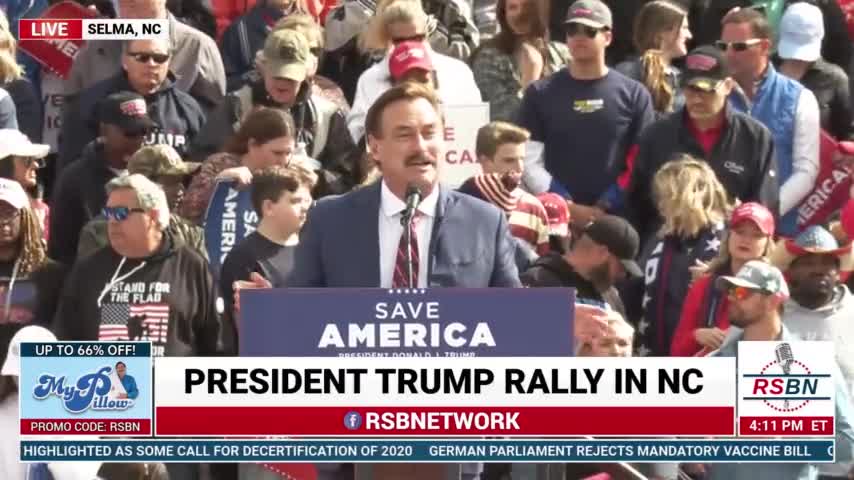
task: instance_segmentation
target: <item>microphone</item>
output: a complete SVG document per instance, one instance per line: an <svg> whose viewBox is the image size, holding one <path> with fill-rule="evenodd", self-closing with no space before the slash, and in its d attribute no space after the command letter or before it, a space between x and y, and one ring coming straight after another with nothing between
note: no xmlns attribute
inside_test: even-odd
<svg viewBox="0 0 854 480"><path fill-rule="evenodd" d="M406 186L405 201L406 206L401 218L401 225L406 226L414 214L416 209L422 198L421 191L415 184L411 183Z"/></svg>
<svg viewBox="0 0 854 480"><path fill-rule="evenodd" d="M775 352L777 360L781 367L784 373L788 375L790 372L791 365L794 359L790 344L786 343L781 343L776 347Z"/></svg>
<svg viewBox="0 0 854 480"><path fill-rule="evenodd" d="M791 365L794 360L793 354L789 343L781 343L775 348L775 352L778 364L779 364L786 375L790 374ZM789 400L784 400L784 409L789 409Z"/></svg>

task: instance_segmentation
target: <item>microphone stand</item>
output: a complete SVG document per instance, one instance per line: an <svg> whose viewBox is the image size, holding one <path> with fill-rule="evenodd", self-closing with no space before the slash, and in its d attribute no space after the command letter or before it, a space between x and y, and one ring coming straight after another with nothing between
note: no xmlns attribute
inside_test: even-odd
<svg viewBox="0 0 854 480"><path fill-rule="evenodd" d="M401 224L404 229L405 240L407 247L407 275L409 288L417 288L417 284L414 280L414 269L412 253L412 245L411 224L414 217L414 211L406 210L401 217Z"/></svg>

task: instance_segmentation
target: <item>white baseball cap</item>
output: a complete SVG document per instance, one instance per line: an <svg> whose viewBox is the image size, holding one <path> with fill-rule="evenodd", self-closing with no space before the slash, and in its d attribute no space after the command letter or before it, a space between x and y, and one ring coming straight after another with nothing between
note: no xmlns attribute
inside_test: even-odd
<svg viewBox="0 0 854 480"><path fill-rule="evenodd" d="M822 11L817 7L807 2L799 2L789 6L785 11L782 17L779 30L779 40L778 53L781 58L813 62L821 58L821 48L824 35L824 25Z"/></svg>
<svg viewBox="0 0 854 480"><path fill-rule="evenodd" d="M28 137L16 129L0 129L0 159L11 156L15 156L37 158L44 158L49 152L51 146L43 144L33 144Z"/></svg>
<svg viewBox="0 0 854 480"><path fill-rule="evenodd" d="M0 371L0 375L9 376L20 376L20 344L23 342L55 342L57 340L54 334L44 327L31 325L21 328L12 338L10 342L6 358Z"/></svg>
<svg viewBox="0 0 854 480"><path fill-rule="evenodd" d="M29 205L29 198L21 185L16 181L8 179L0 178L0 201L8 203L17 210L19 210Z"/></svg>

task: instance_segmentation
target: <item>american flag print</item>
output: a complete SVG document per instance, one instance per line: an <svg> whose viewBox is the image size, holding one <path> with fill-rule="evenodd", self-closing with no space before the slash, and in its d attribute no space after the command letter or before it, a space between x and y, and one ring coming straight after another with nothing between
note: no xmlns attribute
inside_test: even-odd
<svg viewBox="0 0 854 480"><path fill-rule="evenodd" d="M103 304L101 312L101 322L99 328L99 341L120 341L124 340L137 341L151 341L157 343L165 343L168 335L169 307L168 303L155 303L136 305L124 303L116 303L112 304Z"/></svg>

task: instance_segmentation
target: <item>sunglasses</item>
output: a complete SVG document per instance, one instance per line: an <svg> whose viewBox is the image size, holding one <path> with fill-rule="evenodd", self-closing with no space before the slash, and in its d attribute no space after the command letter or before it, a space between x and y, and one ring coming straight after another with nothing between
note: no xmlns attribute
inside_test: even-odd
<svg viewBox="0 0 854 480"><path fill-rule="evenodd" d="M43 158L21 157L17 158L24 164L25 168L29 168L33 167L39 169L45 167L45 161Z"/></svg>
<svg viewBox="0 0 854 480"><path fill-rule="evenodd" d="M598 33L604 29L595 28L590 26L572 22L566 25L566 35L571 38L581 32L588 38L594 38Z"/></svg>
<svg viewBox="0 0 854 480"><path fill-rule="evenodd" d="M169 60L170 54L137 52L133 53L128 52L128 56L133 58L137 61L141 63L148 63L151 59L157 64L163 64Z"/></svg>
<svg viewBox="0 0 854 480"><path fill-rule="evenodd" d="M408 37L404 37L392 38L391 41L392 44L397 45L406 41L421 42L425 41L427 35L422 33L423 34L416 34Z"/></svg>
<svg viewBox="0 0 854 480"><path fill-rule="evenodd" d="M737 286L730 289L728 293L729 298L739 301L745 300L753 294L755 293L759 293L758 291L745 287L741 286Z"/></svg>
<svg viewBox="0 0 854 480"><path fill-rule="evenodd" d="M125 221L129 217L131 213L143 213L147 211L141 208L137 208L125 207L121 206L119 207L105 207L102 209L102 213L106 218L108 220L112 219L119 222Z"/></svg>
<svg viewBox="0 0 854 480"><path fill-rule="evenodd" d="M737 42L733 42L715 41L715 47L722 51L726 51L731 48L737 52L741 52L745 51L749 48L761 42L762 39L755 38L744 41Z"/></svg>

